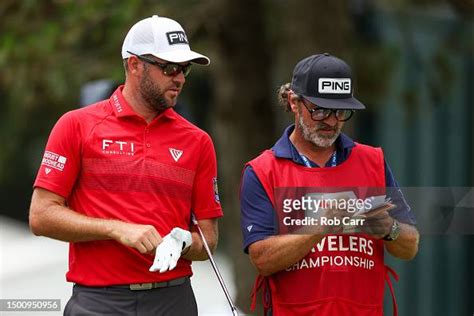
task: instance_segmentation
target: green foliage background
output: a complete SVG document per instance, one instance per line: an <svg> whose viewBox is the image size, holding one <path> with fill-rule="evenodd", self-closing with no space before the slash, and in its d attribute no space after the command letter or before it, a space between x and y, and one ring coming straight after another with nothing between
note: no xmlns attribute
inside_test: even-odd
<svg viewBox="0 0 474 316"><path fill-rule="evenodd" d="M128 28L136 22L140 17L148 15L152 1L38 1L31 0L19 1L7 0L0 3L0 70L0 94L2 101L0 111L0 184L2 208L11 207L22 213L18 217L25 219L28 197L31 193L31 185L38 166L48 133L59 115L78 106L80 87L87 81L102 78L109 78L119 82L123 82L123 71L120 54L121 44Z"/></svg>

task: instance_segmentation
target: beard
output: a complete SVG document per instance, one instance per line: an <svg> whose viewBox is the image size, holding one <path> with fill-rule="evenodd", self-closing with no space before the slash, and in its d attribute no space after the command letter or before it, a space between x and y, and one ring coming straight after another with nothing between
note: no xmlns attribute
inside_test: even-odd
<svg viewBox="0 0 474 316"><path fill-rule="evenodd" d="M169 104L166 100L163 93L162 89L152 81L150 77L148 68L145 67L142 78L139 84L139 91L142 97L148 105L158 112L162 112L168 108L173 107L174 104Z"/></svg>
<svg viewBox="0 0 474 316"><path fill-rule="evenodd" d="M313 128L304 123L301 111L299 111L299 115L298 126L302 132L303 138L308 141L317 146L323 148L327 148L333 145L335 141L339 136L341 132L342 127L339 123L334 127L331 126L321 121L315 122L316 124ZM319 132L320 129L327 130L332 130L334 131L333 135L327 135Z"/></svg>

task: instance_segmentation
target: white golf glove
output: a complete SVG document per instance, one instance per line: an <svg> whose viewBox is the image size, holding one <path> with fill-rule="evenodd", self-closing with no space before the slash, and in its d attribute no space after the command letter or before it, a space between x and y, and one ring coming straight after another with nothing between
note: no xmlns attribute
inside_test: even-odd
<svg viewBox="0 0 474 316"><path fill-rule="evenodd" d="M175 268L179 259L181 255L182 250L188 247L192 244L192 236L190 232L177 227L174 227L169 234L164 237L162 241L159 245L156 250L155 258L153 264L148 271L154 272L158 271L162 273Z"/></svg>

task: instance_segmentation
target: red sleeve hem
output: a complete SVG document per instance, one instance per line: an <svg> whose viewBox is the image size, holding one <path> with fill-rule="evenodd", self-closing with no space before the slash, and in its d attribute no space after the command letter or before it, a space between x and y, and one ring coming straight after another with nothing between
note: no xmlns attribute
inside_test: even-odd
<svg viewBox="0 0 474 316"><path fill-rule="evenodd" d="M40 188L50 191L63 197L66 199L68 198L69 194L69 192L62 187L56 184L47 182L40 180L39 180L34 183L33 188L39 187Z"/></svg>
<svg viewBox="0 0 474 316"><path fill-rule="evenodd" d="M209 210L205 210L197 212L194 213L196 217L197 220L210 219L214 218L218 218L223 217L223 215L222 208L219 207L214 209Z"/></svg>

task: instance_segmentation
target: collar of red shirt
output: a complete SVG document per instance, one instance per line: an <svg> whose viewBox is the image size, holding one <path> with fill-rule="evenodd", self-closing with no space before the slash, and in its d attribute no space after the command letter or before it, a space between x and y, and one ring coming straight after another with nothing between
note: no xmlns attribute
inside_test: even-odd
<svg viewBox="0 0 474 316"><path fill-rule="evenodd" d="M120 85L110 97L109 101L113 109L116 116L120 118L123 117L135 116L139 116L131 107L128 103L123 96L122 91L125 85ZM154 121L161 118L172 120L176 119L176 113L172 108L168 108L157 116Z"/></svg>

